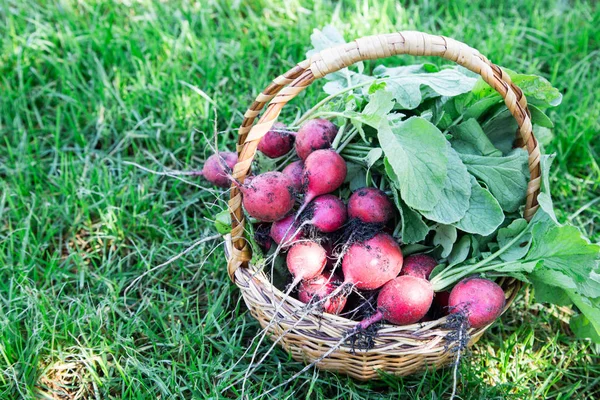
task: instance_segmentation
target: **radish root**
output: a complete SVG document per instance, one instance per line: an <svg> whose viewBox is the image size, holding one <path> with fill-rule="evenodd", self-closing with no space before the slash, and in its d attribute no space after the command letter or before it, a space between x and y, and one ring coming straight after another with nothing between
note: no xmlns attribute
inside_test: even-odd
<svg viewBox="0 0 600 400"><path fill-rule="evenodd" d="M467 349L470 338L468 331L469 326L468 321L468 317L465 312L457 312L459 313L449 314L446 324L444 324L444 328L452 330L446 337L446 350L452 351L455 355L455 359L453 362L453 377L452 392L450 398L452 400L456 397L457 386L458 382L458 368L464 352Z"/></svg>

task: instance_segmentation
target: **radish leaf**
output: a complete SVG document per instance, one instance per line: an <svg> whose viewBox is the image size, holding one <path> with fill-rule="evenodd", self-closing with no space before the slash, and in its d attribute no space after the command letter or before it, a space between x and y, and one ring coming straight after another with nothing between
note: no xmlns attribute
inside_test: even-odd
<svg viewBox="0 0 600 400"><path fill-rule="evenodd" d="M481 187L475 178L470 176L471 190L471 195L469 201L469 206L464 216L459 221L454 224L457 228L470 233L479 234L484 236L492 234L504 221L504 214L500 205L494 196L485 188Z"/></svg>
<svg viewBox="0 0 600 400"><path fill-rule="evenodd" d="M451 147L449 142L446 142L446 146L448 161L448 170L442 191L441 198L431 211L422 210L421 214L426 218L433 221L446 224L450 224L455 223L465 216L470 206L471 190L470 176L465 166L462 162L457 152Z"/></svg>
<svg viewBox="0 0 600 400"><path fill-rule="evenodd" d="M387 175L393 183L400 191L401 198L409 207L424 210L432 210L442 197L442 190L448 171L448 160L445 137L434 125L422 118L412 117L407 120L400 122L391 129L386 120L379 126L378 137L394 176Z"/></svg>
<svg viewBox="0 0 600 400"><path fill-rule="evenodd" d="M485 183L492 194L498 201L502 208L506 211L511 212L515 211L523 204L527 187L528 179L528 156L527 152L521 149L516 149L509 155L505 157L488 157L469 154L461 154L460 157L470 173Z"/></svg>

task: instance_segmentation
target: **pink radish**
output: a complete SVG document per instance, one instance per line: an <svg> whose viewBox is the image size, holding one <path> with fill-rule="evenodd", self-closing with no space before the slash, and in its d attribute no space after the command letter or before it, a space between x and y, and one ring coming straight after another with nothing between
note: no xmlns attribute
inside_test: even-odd
<svg viewBox="0 0 600 400"><path fill-rule="evenodd" d="M349 217L358 219L366 223L372 223L385 224L393 217L394 209L393 205L390 200L384 192L376 188L361 188L354 192L350 197L348 203L348 209Z"/></svg>
<svg viewBox="0 0 600 400"><path fill-rule="evenodd" d="M422 254L414 254L407 256L404 260L403 268L400 275L408 275L417 277L428 280L431 273L438 263L434 258L428 255Z"/></svg>
<svg viewBox="0 0 600 400"><path fill-rule="evenodd" d="M303 222L303 225L312 225L319 231L325 233L331 233L341 228L346 221L347 217L346 207L342 200L333 195L327 194L315 198L308 206L307 212L311 215L310 220Z"/></svg>
<svg viewBox="0 0 600 400"><path fill-rule="evenodd" d="M304 160L315 150L330 148L333 141L339 129L330 121L323 119L314 119L304 123L297 133L295 147L299 157Z"/></svg>
<svg viewBox="0 0 600 400"><path fill-rule="evenodd" d="M287 131L285 125L280 122L273 123L272 129L267 132L261 139L258 145L257 149L270 158L278 158L288 153L292 149L294 141L294 137L291 132Z"/></svg>
<svg viewBox="0 0 600 400"><path fill-rule="evenodd" d="M244 185L249 186L254 178L255 178L255 175L249 175L245 177L244 181Z"/></svg>
<svg viewBox="0 0 600 400"><path fill-rule="evenodd" d="M331 233L341 228L346 220L346 208L343 202L335 196L331 195L324 195L318 197L311 202L307 211L310 216L299 225L293 216L288 216L279 221L273 223L271 227L271 238L281 246L293 243L303 237L302 228L307 225L312 226L318 231L324 233Z"/></svg>
<svg viewBox="0 0 600 400"><path fill-rule="evenodd" d="M238 185L243 194L243 205L249 215L263 222L273 222L281 219L292 210L295 202L293 192L294 192L291 181L286 176L279 172L268 172L254 177L248 185Z"/></svg>
<svg viewBox="0 0 600 400"><path fill-rule="evenodd" d="M469 325L473 328L481 328L491 323L500 316L505 304L505 295L501 287L493 281L482 278L474 277L464 279L457 284L450 293L448 304L451 313L463 313L468 317Z"/></svg>
<svg viewBox="0 0 600 400"><path fill-rule="evenodd" d="M298 212L298 216L310 202L317 196L330 193L340 187L344 181L347 173L347 167L345 162L342 157L333 150L316 150L309 155L306 160L303 175L303 186L307 188L303 204Z"/></svg>
<svg viewBox="0 0 600 400"><path fill-rule="evenodd" d="M296 213L296 219L300 216L309 203L317 196L329 193L337 189L344 181L347 171L347 167L345 162L341 156L332 150L316 150L308 156L304 164L303 179L303 185L306 189L306 193L302 205ZM327 229L331 229L332 225L322 224ZM319 221L310 221L313 223Z"/></svg>
<svg viewBox="0 0 600 400"><path fill-rule="evenodd" d="M403 263L403 257L399 246L392 237L386 234L380 233L369 240L351 245L343 257L342 266L345 282L353 283L356 288L364 290L373 290L379 288L394 278L400 273Z"/></svg>
<svg viewBox="0 0 600 400"><path fill-rule="evenodd" d="M290 215L280 220L275 222L271 226L270 233L270 237L278 244L293 244L304 236L302 232L295 223L295 219L293 215Z"/></svg>
<svg viewBox="0 0 600 400"><path fill-rule="evenodd" d="M218 152L220 153L211 155L205 162L201 173L205 179L217 186L224 188L228 188L231 184L229 174L237 162L238 160L237 154L233 152ZM230 168L227 172L224 167ZM221 156L221 160L217 159Z"/></svg>
<svg viewBox="0 0 600 400"><path fill-rule="evenodd" d="M372 324L383 319L395 325L407 325L415 323L422 319L427 313L432 303L434 293L431 283L426 280L412 276L404 275L406 276L400 276L390 281L383 286L379 294L377 302L378 306L377 311L374 315L360 322L357 326L358 329L365 329Z"/></svg>
<svg viewBox="0 0 600 400"><path fill-rule="evenodd" d="M327 261L326 257L326 253L322 246L315 242L311 241L295 243L288 252L286 260L288 269L294 278L294 282L291 286L295 286L302 280L308 280L316 277L323 272Z"/></svg>
<svg viewBox="0 0 600 400"><path fill-rule="evenodd" d="M304 165L303 161L300 160L293 162L286 166L281 172L288 177L292 182L293 186L297 193L303 193L303 177Z"/></svg>
<svg viewBox="0 0 600 400"><path fill-rule="evenodd" d="M322 246L313 241L303 241L295 244L289 250L286 258L287 268L294 278L281 300L276 306L274 312L275 317L270 320L259 339L257 346L261 344L272 325L278 322L278 315L280 309L293 289L302 281L317 278L323 271L326 264L326 253ZM256 356L256 352L254 352L250 364L252 365Z"/></svg>
<svg viewBox="0 0 600 400"><path fill-rule="evenodd" d="M324 273L310 280L302 281L299 287L299 300L306 304L323 299L330 295L340 285L340 281L335 275L333 276L328 272L324 272ZM324 312L332 314L340 314L346 303L346 297L341 295L328 298L322 305Z"/></svg>

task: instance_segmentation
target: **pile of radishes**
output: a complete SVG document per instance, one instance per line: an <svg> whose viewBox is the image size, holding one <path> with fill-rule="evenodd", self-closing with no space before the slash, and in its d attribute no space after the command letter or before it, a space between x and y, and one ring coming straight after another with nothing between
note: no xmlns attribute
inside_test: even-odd
<svg viewBox="0 0 600 400"><path fill-rule="evenodd" d="M298 299L315 310L357 318L357 329L365 329L376 322L383 320L396 325L408 325L426 321L451 313L461 313L467 317L471 327L478 328L488 325L501 314L505 301L504 291L494 281L476 276L469 276L457 283L451 290L437 292L428 278L438 263L431 255L414 253L404 258L401 243L391 235L395 227L389 223L398 217L396 208L386 193L376 187L364 187L351 192L339 189L344 186L347 173L346 161L331 146L339 129L327 119L312 119L303 124L296 133L291 131L279 122L259 141L258 150L270 158L287 159L288 165L279 165L280 171L271 171L252 176L243 184L236 182L229 172L237 160L235 153L221 153L210 157L204 166L203 176L216 185L227 188L232 182L242 191L244 209L255 224L256 240L271 257L284 257L290 275L289 288L296 291ZM359 299L375 292L377 303L362 308L347 299L352 293ZM358 309L371 311L357 313L352 311ZM341 197L342 192L351 194L346 198ZM293 147L297 156L291 154Z"/></svg>
<svg viewBox="0 0 600 400"><path fill-rule="evenodd" d="M552 205L549 174L553 156L542 154L538 157L541 179L530 175L530 156L514 138L517 126L502 99L484 80L475 78L464 69L426 64L397 67L376 66L372 71L345 69L328 77L323 89L327 96L287 125L277 121L259 142L249 176L240 183L229 174L238 160L234 152L210 156L201 175L225 189L233 184L240 189L248 222L245 239L253 246L253 266L263 270L277 288L284 292L260 338L261 343L271 326L286 317L279 310L290 294L305 304L294 313L296 321L279 338L297 327L307 315L333 314L356 321L348 335L340 338L336 348L349 339L369 349L381 322L398 325L428 324L448 330L445 344L458 350L457 359L470 340L467 328L485 328L501 315L507 298L499 283L517 279L542 289L540 301L565 305L565 297L579 310L571 329L580 337L600 338L600 315L596 310L600 295L600 245L590 243L574 226L559 224ZM560 103L561 93L542 77L508 72L514 82L530 82L522 90L526 97L537 101L530 121L536 134L552 127L546 111ZM324 49L323 43L344 43L340 35L330 30L311 35L316 52ZM526 200L533 189L532 177L541 183L539 205L533 216ZM229 211L225 210L214 219L220 233L228 233Z"/></svg>

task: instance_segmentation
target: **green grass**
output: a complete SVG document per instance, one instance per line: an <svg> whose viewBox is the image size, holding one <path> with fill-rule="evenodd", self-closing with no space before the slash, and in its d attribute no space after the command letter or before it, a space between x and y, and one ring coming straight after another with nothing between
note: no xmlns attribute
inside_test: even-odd
<svg viewBox="0 0 600 400"><path fill-rule="evenodd" d="M227 371L259 329L239 299L239 291L228 281L221 245L215 242L199 245L175 262L150 273L125 293L135 278L183 251L196 241L213 233L210 221L224 204L197 179L180 180L148 173L127 162L134 162L152 170L197 170L210 152L206 139L212 137L213 110L218 111L219 146L231 148L246 107L270 80L303 59L312 29L333 22L348 38L409 28L439 33L470 43L496 63L520 72L542 74L564 93L563 104L550 114L556 125L555 137L546 150L558 153L551 181L560 219L575 224L599 242L600 150L600 8L592 2L526 1L421 2L403 6L392 0L327 2L314 0L192 1L0 0L0 399L37 398L132 398L238 398L241 385L223 391L249 365L247 357L231 372ZM563 320L566 311L533 304L526 290L514 308L486 334L462 368L459 390L463 399L524 398L591 399L600 397L600 350L587 342L575 341ZM382 382L361 383L336 374L309 371L272 398L437 399L449 396L451 372L442 370L406 378L387 378ZM303 368L278 349L249 380L246 393L251 399ZM308 108L322 96L317 83L287 106L286 116ZM411 57L388 59L387 64L417 62Z"/></svg>

